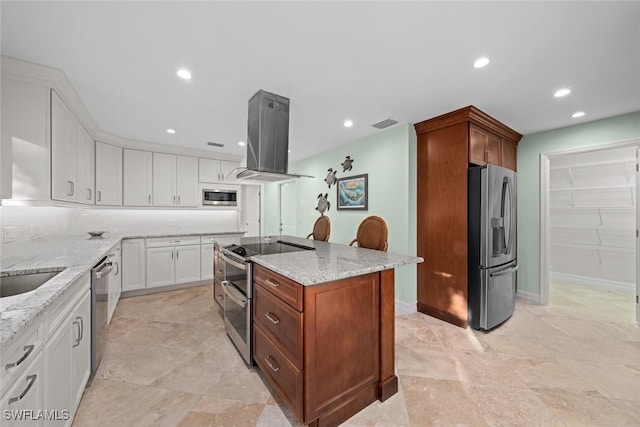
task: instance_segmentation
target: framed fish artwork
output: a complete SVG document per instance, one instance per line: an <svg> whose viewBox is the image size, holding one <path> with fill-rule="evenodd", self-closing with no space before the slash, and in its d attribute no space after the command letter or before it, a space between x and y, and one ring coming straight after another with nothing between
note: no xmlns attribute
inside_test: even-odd
<svg viewBox="0 0 640 427"><path fill-rule="evenodd" d="M368 174L363 174L354 176L341 178L337 179L337 210L368 210Z"/></svg>

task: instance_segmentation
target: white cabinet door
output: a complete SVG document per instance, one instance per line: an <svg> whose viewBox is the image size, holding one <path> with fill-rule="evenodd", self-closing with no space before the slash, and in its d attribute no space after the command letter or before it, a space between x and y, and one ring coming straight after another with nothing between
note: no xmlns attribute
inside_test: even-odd
<svg viewBox="0 0 640 427"><path fill-rule="evenodd" d="M113 264L113 274L110 276L108 286L108 323L109 325L115 310L121 293L122 281L121 254L119 246L110 256Z"/></svg>
<svg viewBox="0 0 640 427"><path fill-rule="evenodd" d="M153 206L175 206L177 202L176 191L176 156L174 155L153 152Z"/></svg>
<svg viewBox="0 0 640 427"><path fill-rule="evenodd" d="M225 161L221 160L220 163L220 170L222 181L229 183L237 182L236 176L238 172L237 168L239 168L240 164L236 162Z"/></svg>
<svg viewBox="0 0 640 427"><path fill-rule="evenodd" d="M96 142L96 205L104 205L117 206L122 205L122 148L101 142Z"/></svg>
<svg viewBox="0 0 640 427"><path fill-rule="evenodd" d="M51 97L52 155L52 198L56 200L75 202L77 191L77 141L79 128L79 124L68 107L64 103L57 93L52 91Z"/></svg>
<svg viewBox="0 0 640 427"><path fill-rule="evenodd" d="M3 76L1 80L0 127L1 140L0 145L0 198L19 200L47 200L51 198L50 180L51 176L50 164L51 165L49 133L51 129L50 98L51 91L48 87L10 79Z"/></svg>
<svg viewBox="0 0 640 427"><path fill-rule="evenodd" d="M146 288L146 256L145 239L128 239L122 241L122 291L127 291Z"/></svg>
<svg viewBox="0 0 640 427"><path fill-rule="evenodd" d="M146 283L147 287L154 287L170 285L174 283L175 274L174 251L174 247L160 247L158 248L149 248L146 252Z"/></svg>
<svg viewBox="0 0 640 427"><path fill-rule="evenodd" d="M16 381L14 385L3 395L1 403L2 415L2 427L34 427L42 425L41 420L34 419L30 420L25 419L19 420L14 417L10 420L6 419L7 414L17 414L21 411L33 411L34 415L43 408L42 403L43 368L42 359L42 353L39 353L32 363L21 375Z"/></svg>
<svg viewBox="0 0 640 427"><path fill-rule="evenodd" d="M72 361L74 339L77 338L77 330L73 330L72 315L70 314L48 341L43 350L44 354L44 377L43 408L46 410L67 410L72 411L73 406L74 393ZM66 421L60 420L58 421L47 421L47 426L63 426L71 424L71 420Z"/></svg>
<svg viewBox="0 0 640 427"><path fill-rule="evenodd" d="M126 206L152 206L152 182L153 178L152 171L153 161L152 152L128 149L123 149L123 204Z"/></svg>
<svg viewBox="0 0 640 427"><path fill-rule="evenodd" d="M203 158L199 158L198 161L199 165L198 167L199 173L199 182L206 183L216 183L221 182L220 165L220 161L218 160Z"/></svg>
<svg viewBox="0 0 640 427"><path fill-rule="evenodd" d="M91 372L91 297L90 290L88 290L76 306L72 316L72 328L75 335L72 347L72 360L73 375L72 379L73 385L73 406L68 409L76 408L79 403Z"/></svg>
<svg viewBox="0 0 640 427"><path fill-rule="evenodd" d="M84 204L94 204L94 198L95 163L95 142L85 129L79 125L79 130L77 152L77 167L78 177L77 202Z"/></svg>
<svg viewBox="0 0 640 427"><path fill-rule="evenodd" d="M175 247L175 283L186 283L200 280L200 245L190 245L188 246L179 246Z"/></svg>
<svg viewBox="0 0 640 427"><path fill-rule="evenodd" d="M213 260L214 254L214 244L202 244L201 247L201 259L200 266L201 264L200 280L208 280L213 278L214 274L213 268L214 266Z"/></svg>
<svg viewBox="0 0 640 427"><path fill-rule="evenodd" d="M177 205L184 207L194 207L198 206L197 193L198 167L198 159L194 157L182 156L177 156L177 173L176 177L177 199Z"/></svg>

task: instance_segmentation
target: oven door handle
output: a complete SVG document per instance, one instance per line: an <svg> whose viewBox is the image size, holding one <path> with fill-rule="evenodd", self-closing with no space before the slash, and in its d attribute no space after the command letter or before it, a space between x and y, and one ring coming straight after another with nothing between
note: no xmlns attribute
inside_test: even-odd
<svg viewBox="0 0 640 427"><path fill-rule="evenodd" d="M230 258L223 253L222 252L221 256L224 261L232 265L237 268L242 270L245 271L247 270L247 264L236 261Z"/></svg>
<svg viewBox="0 0 640 427"><path fill-rule="evenodd" d="M222 281L222 286L226 296L227 296L234 302L242 308L246 308L247 304L247 300L227 281Z"/></svg>

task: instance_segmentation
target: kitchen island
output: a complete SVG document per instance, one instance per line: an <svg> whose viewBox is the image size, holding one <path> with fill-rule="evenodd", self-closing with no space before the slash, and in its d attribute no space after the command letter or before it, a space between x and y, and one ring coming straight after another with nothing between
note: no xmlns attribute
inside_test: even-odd
<svg viewBox="0 0 640 427"><path fill-rule="evenodd" d="M398 380L395 374L394 285L394 268L423 261L419 258L287 236L269 238L315 247L315 250L253 256L253 291L253 358L268 380L300 422L315 426L336 426L376 400L383 401L398 392ZM241 242L248 243L252 238L244 238Z"/></svg>

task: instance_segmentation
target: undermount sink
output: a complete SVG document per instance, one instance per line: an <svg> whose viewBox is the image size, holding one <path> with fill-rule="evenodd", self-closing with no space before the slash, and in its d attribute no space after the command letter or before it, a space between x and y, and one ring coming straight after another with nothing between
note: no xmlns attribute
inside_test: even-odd
<svg viewBox="0 0 640 427"><path fill-rule="evenodd" d="M17 295L32 291L36 289L60 273L61 270L57 271L38 273L32 273L12 276L0 277L0 298L2 298Z"/></svg>

